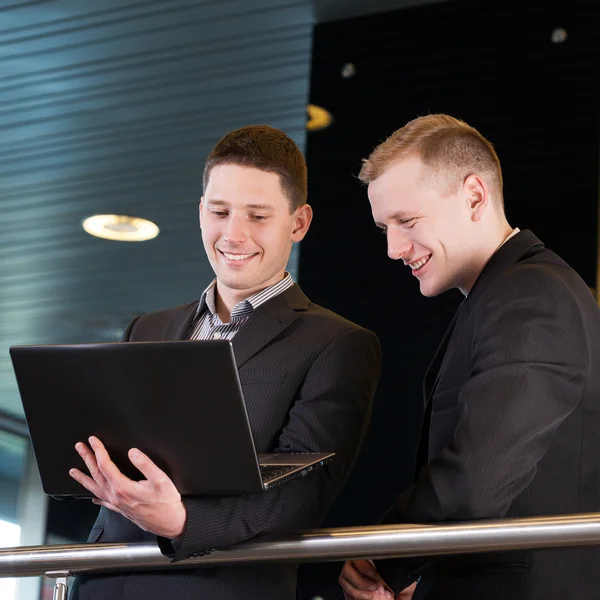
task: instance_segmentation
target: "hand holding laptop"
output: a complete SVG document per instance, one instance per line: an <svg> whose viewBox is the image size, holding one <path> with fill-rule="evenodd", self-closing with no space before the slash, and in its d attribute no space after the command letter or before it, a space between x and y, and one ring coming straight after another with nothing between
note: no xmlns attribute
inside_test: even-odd
<svg viewBox="0 0 600 600"><path fill-rule="evenodd" d="M112 461L105 447L98 438L91 436L89 440L91 448L80 441L75 447L87 466L91 477L76 468L70 469L69 474L95 496L93 502L123 515L144 530L165 538L174 539L182 535L185 528L187 513L180 494L171 479L143 453L135 448L128 451L128 458L146 479L134 481L123 474Z"/></svg>

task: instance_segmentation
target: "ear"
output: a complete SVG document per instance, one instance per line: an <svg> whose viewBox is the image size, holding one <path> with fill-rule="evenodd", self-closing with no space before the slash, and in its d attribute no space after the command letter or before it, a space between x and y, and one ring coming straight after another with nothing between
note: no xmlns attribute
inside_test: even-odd
<svg viewBox="0 0 600 600"><path fill-rule="evenodd" d="M202 195L199 205L199 217L200 229L202 229L202 218L203 208L204 198Z"/></svg>
<svg viewBox="0 0 600 600"><path fill-rule="evenodd" d="M487 208L491 201L489 189L485 181L478 175L470 174L464 181L462 190L470 212L471 220L478 221L482 218Z"/></svg>
<svg viewBox="0 0 600 600"><path fill-rule="evenodd" d="M294 227L292 231L292 242L300 242L305 236L308 230L312 220L313 214L312 208L308 204L304 204L295 211L293 215L293 219Z"/></svg>

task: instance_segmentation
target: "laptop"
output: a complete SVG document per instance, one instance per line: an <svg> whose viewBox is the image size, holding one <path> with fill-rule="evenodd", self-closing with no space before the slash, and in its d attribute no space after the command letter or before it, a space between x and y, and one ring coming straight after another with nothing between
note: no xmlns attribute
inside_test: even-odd
<svg viewBox="0 0 600 600"><path fill-rule="evenodd" d="M333 453L286 454L257 454L254 443L231 342L227 340L130 342L61 345L12 346L10 353L44 492L58 499L91 498L92 494L69 476L69 468L76 467L87 473L87 468L73 447L79 441L86 442L92 434L103 442L116 466L132 480L144 479L127 457L128 450L134 446L146 453L174 482L182 496L233 496L263 492L323 466L333 458Z"/></svg>

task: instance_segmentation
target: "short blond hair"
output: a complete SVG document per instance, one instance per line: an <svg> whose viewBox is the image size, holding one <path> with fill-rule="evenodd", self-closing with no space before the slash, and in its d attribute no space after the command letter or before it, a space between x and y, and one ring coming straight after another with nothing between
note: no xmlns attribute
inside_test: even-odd
<svg viewBox="0 0 600 600"><path fill-rule="evenodd" d="M366 184L377 178L395 162L411 156L418 156L428 169L425 177L427 182L433 183L445 193L453 193L469 174L482 175L490 187L494 198L503 206L503 185L501 167L498 157L491 143L474 128L460 120L445 114L433 114L414 119L396 131L376 148L367 159L363 159L363 165L358 178Z"/></svg>

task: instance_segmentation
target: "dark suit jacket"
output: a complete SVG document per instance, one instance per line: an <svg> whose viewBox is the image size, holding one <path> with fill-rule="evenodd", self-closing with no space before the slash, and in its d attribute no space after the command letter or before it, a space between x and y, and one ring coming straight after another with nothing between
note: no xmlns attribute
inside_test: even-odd
<svg viewBox="0 0 600 600"><path fill-rule="evenodd" d="M527 230L508 240L490 260L460 308L426 378L424 388L426 410L419 452L417 484L401 495L383 521L388 522L442 522L496 518L516 518L599 511L600 503L600 310L588 287L570 267ZM399 590L407 581L406 574L424 575L415 598L464 600L600 598L600 547L465 555L428 561L420 560L381 561L378 566L383 576Z"/></svg>
<svg viewBox="0 0 600 600"><path fill-rule="evenodd" d="M381 359L379 342L374 334L311 302L296 285L257 308L233 339L233 345L257 452L292 452L333 451L338 454L327 467L258 495L233 498L206 498L186 499L188 517L185 535L175 543L159 540L163 552L177 560L245 541L259 534L317 527L338 494L355 460L364 434L380 372ZM176 570L78 578L72 595L72 599L89 600L215 599L283 600L295 598L296 570L295 565L265 565L267 566ZM197 303L197 302L136 318L128 327L123 338L130 341L187 339ZM102 508L89 538L90 542L148 541L157 539L115 512Z"/></svg>

